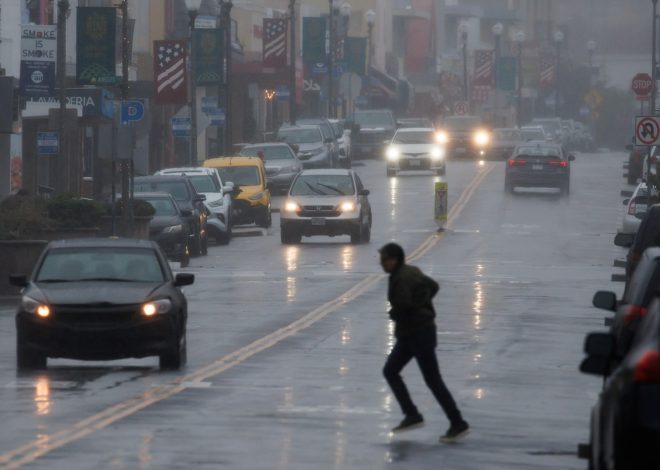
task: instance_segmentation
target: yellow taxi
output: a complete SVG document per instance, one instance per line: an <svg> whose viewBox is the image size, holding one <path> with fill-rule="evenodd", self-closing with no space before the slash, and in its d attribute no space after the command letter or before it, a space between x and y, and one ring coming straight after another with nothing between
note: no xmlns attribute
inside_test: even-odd
<svg viewBox="0 0 660 470"><path fill-rule="evenodd" d="M271 208L271 195L267 185L267 180L264 162L258 157L235 156L227 157L212 158L205 161L203 166L207 168L213 168L218 171L224 184L234 183L233 220L234 225L244 225L253 223L264 228L268 228L272 225Z"/></svg>

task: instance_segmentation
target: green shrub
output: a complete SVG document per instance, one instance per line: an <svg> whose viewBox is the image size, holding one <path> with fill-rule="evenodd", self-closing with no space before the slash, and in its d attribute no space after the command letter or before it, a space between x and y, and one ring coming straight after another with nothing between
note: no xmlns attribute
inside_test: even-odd
<svg viewBox="0 0 660 470"><path fill-rule="evenodd" d="M0 202L0 239L18 239L25 238L29 233L39 231L46 230L52 227L52 221L49 219L45 200L37 197L33 197L23 194L18 194L7 197Z"/></svg>
<svg viewBox="0 0 660 470"><path fill-rule="evenodd" d="M138 199L132 199L132 210L133 216L140 217L151 217L155 214L155 210L151 204L144 200ZM119 216L123 214L124 208L124 203L121 199L116 201L116 210L115 214ZM112 215L112 205L108 205L108 214Z"/></svg>
<svg viewBox="0 0 660 470"><path fill-rule="evenodd" d="M105 213L104 207L99 203L90 199L78 198L69 194L62 194L48 201L46 205L49 217L57 227L74 228L93 228L98 227L100 219Z"/></svg>

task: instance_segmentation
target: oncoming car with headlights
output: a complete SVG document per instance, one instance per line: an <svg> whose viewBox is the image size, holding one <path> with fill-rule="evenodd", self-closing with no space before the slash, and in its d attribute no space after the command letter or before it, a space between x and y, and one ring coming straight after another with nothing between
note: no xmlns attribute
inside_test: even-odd
<svg viewBox="0 0 660 470"><path fill-rule="evenodd" d="M387 164L387 176L395 176L398 170L431 170L435 172L439 175L445 175L445 148L436 141L436 135L434 129L430 128L401 128L395 134L385 152Z"/></svg>
<svg viewBox="0 0 660 470"><path fill-rule="evenodd" d="M446 118L436 135L436 141L445 147L447 152L448 157L467 157L486 158L490 149L492 138L490 130L484 125L480 117L476 116L451 116Z"/></svg>
<svg viewBox="0 0 660 470"><path fill-rule="evenodd" d="M194 274L173 275L165 258L155 242L132 239L83 239L51 242L41 256L30 280L24 275L13 275L10 279L13 285L24 288L16 316L17 339L16 343L17 369L37 369L46 367L48 358L65 358L85 360L110 360L134 357L159 356L159 366L164 369L179 369L186 361L186 345L187 301L180 288L194 283Z"/></svg>
<svg viewBox="0 0 660 470"><path fill-rule="evenodd" d="M281 241L285 244L299 244L303 236L308 237L319 235L333 236L350 235L352 243L368 243L371 237L372 213L368 197L369 193L356 173L351 170L306 170L299 174L294 181L281 211Z"/></svg>

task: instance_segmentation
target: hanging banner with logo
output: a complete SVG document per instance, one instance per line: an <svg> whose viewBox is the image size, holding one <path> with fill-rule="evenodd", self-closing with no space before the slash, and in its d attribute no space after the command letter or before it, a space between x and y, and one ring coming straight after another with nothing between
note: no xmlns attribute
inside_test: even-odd
<svg viewBox="0 0 660 470"><path fill-rule="evenodd" d="M224 41L224 30L220 29L194 29L193 42L194 83L201 86L214 85L219 85L223 83L223 67L225 54Z"/></svg>
<svg viewBox="0 0 660 470"><path fill-rule="evenodd" d="M326 19L321 17L305 17L303 20L303 60L305 64L327 63L326 44Z"/></svg>
<svg viewBox="0 0 660 470"><path fill-rule="evenodd" d="M513 57L500 57L497 61L496 67L497 89L504 91L514 91L516 88L517 64L517 59Z"/></svg>
<svg viewBox="0 0 660 470"><path fill-rule="evenodd" d="M57 42L56 25L21 25L21 53L20 76L20 95L25 96L50 96L54 95Z"/></svg>
<svg viewBox="0 0 660 470"><path fill-rule="evenodd" d="M108 85L117 83L116 70L116 8L110 7L77 7L77 16L76 59L76 78L78 84Z"/></svg>
<svg viewBox="0 0 660 470"><path fill-rule="evenodd" d="M365 75L366 71L367 47L367 39L358 37L346 37L344 44L344 57L347 67L347 72L351 72L360 75Z"/></svg>

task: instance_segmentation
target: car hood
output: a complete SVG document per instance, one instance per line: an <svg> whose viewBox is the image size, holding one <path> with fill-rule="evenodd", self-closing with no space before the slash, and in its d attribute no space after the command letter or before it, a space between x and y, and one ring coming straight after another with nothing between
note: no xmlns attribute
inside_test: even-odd
<svg viewBox="0 0 660 470"><path fill-rule="evenodd" d="M299 205L306 206L337 206L345 201L351 200L355 201L355 195L342 196L339 195L335 196L292 196L291 199L295 200Z"/></svg>
<svg viewBox="0 0 660 470"><path fill-rule="evenodd" d="M199 193L206 197L205 203L209 204L208 203L216 201L221 199L224 197L222 193L216 192L210 192L208 193Z"/></svg>
<svg viewBox="0 0 660 470"><path fill-rule="evenodd" d="M314 150L321 149L325 150L325 145L321 144L317 142L318 143L300 144L298 145L299 149L299 153L304 152L306 152Z"/></svg>
<svg viewBox="0 0 660 470"><path fill-rule="evenodd" d="M97 282L59 283L47 284L41 283L37 285L43 298L37 300L42 300L52 305L77 305L98 304L121 305L143 303L157 289L163 284L161 283L108 282Z"/></svg>
<svg viewBox="0 0 660 470"><path fill-rule="evenodd" d="M246 200L250 197L265 190L260 186L249 186L243 185L238 187L241 189L240 193L236 196L236 200Z"/></svg>
<svg viewBox="0 0 660 470"><path fill-rule="evenodd" d="M411 154L416 154L429 153L435 146L432 144L392 144L399 149L401 153L408 154L413 153Z"/></svg>
<svg viewBox="0 0 660 470"><path fill-rule="evenodd" d="M150 222L150 230L153 231L157 230L161 230L166 227L182 224L182 220L177 216L154 216Z"/></svg>
<svg viewBox="0 0 660 470"><path fill-rule="evenodd" d="M274 161L266 162L265 166L266 170L275 171L279 171L284 168L290 168L295 166L295 160L276 160Z"/></svg>

